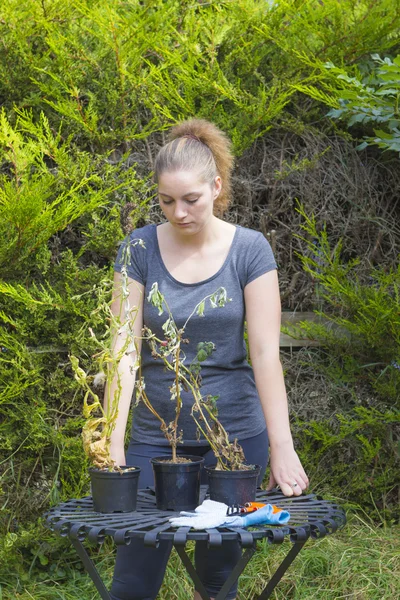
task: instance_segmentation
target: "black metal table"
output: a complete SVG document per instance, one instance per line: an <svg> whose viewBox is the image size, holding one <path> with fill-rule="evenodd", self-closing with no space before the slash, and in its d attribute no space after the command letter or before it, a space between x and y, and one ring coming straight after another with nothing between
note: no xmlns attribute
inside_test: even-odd
<svg viewBox="0 0 400 600"><path fill-rule="evenodd" d="M290 521L284 526L260 525L246 529L238 527L222 527L197 531L187 527L172 527L168 519L179 514L168 511L161 511L156 508L154 492L150 489L139 490L137 511L129 513L102 514L94 512L91 497L69 501L52 508L46 516L47 526L62 536L68 536L77 552L103 600L112 600L96 568L82 543L85 539L100 545L108 535L119 545L129 544L132 538L138 537L143 539L144 546L157 547L160 540L171 540L196 588L203 600L211 600L185 550L186 541L193 540L206 542L213 547L221 545L223 541L238 540L244 550L239 561L214 600L224 600L232 586L244 569L256 550L257 542L265 538L272 544L281 544L287 536L293 545L257 600L265 600L271 596L273 590L309 538L320 538L333 533L345 524L346 520L344 512L340 507L313 494L291 497L287 497L275 490L268 492L258 489L256 501L274 504L290 512ZM201 501L206 496L207 488L202 486Z"/></svg>

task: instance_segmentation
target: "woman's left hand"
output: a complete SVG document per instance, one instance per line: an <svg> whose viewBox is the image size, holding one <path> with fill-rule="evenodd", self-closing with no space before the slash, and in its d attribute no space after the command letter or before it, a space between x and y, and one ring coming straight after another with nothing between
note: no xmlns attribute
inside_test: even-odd
<svg viewBox="0 0 400 600"><path fill-rule="evenodd" d="M278 485L285 496L297 496L301 495L303 491L307 489L309 482L308 478L292 445L286 447L275 449L271 449L270 464L270 478L267 491Z"/></svg>

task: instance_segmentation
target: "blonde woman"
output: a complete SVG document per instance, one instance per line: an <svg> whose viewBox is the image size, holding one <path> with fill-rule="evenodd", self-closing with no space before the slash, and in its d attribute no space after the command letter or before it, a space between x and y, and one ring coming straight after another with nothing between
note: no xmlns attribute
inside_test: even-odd
<svg viewBox="0 0 400 600"><path fill-rule="evenodd" d="M194 118L172 128L169 142L159 151L154 168L160 205L166 221L159 225L151 224L135 231L125 239L120 249L132 238L143 238L146 248L134 246L128 271L130 288L130 304L139 308L135 322L135 333L139 338L144 323L161 338L163 318L146 299L153 283L157 281L179 326L183 324L198 301L223 285L232 301L221 310L209 311L206 318L192 317L186 332L191 344L184 348L188 364L194 357L197 343L206 340L214 341L217 350L202 365L202 393L218 395L219 418L233 440L237 437L244 450L247 462L262 465L259 484L264 476L269 456L271 470L269 488L278 484L285 495L299 495L308 487L308 479L293 446L283 374L279 356L280 302L276 264L269 244L261 233L225 221L221 218L229 206L233 160L230 141L213 123ZM124 438L134 385L132 370L136 356L128 355L119 365L123 389L118 420L112 439L112 456L118 465L130 464L141 466L140 488L153 485L150 458L171 453L158 422L142 403L135 408L129 447L125 455ZM115 600L155 600L162 582L171 547L171 542L161 542L157 549L143 547L142 541L133 539L129 546L118 548L111 597ZM206 543L197 543L195 554L196 568L210 596L215 598L242 553L238 543L230 542L217 549L208 549ZM164 392L173 383L162 364L152 358L146 343L140 349L147 395L156 409L164 416L166 423L174 419L174 406ZM215 464L215 458L205 439L197 440L195 424L190 415L191 402L184 403L180 419L184 442L178 449L181 454L196 454L205 458L205 465ZM119 296L121 264L117 258L115 266L115 298ZM249 347L252 366L247 362L244 335L245 320L247 325ZM237 586L233 586L227 598L236 598ZM200 595L195 591L194 600L200 600Z"/></svg>

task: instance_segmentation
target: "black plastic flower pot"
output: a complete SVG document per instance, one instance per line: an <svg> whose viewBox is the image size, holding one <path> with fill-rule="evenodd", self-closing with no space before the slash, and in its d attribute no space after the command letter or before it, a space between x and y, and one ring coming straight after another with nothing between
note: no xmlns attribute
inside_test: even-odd
<svg viewBox="0 0 400 600"><path fill-rule="evenodd" d="M233 471L217 470L213 467L205 467L208 477L210 499L215 501L224 503L228 505L237 504L243 505L246 502L255 501L256 497L257 482L261 467L255 464L253 469Z"/></svg>
<svg viewBox="0 0 400 600"><path fill-rule="evenodd" d="M139 477L141 469L137 466L131 471L132 467L122 466L121 468L122 472L101 470L93 468L89 469L91 480L93 507L96 512L104 513L125 512L132 512L136 510Z"/></svg>
<svg viewBox="0 0 400 600"><path fill-rule="evenodd" d="M188 463L178 463L166 462L166 457L156 457L151 459L151 462L154 474L156 501L157 508L161 510L170 510L174 511L189 510L193 510L199 505L200 485L200 473L204 462L204 458L197 456L186 455L178 458L188 458Z"/></svg>

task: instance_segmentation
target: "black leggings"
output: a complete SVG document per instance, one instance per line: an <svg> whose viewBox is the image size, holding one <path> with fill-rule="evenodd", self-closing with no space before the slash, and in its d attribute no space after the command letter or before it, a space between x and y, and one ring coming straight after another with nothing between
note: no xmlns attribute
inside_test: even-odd
<svg viewBox="0 0 400 600"><path fill-rule="evenodd" d="M112 600L155 600L162 583L167 563L172 547L172 541L161 541L158 548L144 548L142 539L132 539L130 545L118 547L111 593ZM219 548L208 548L206 542L197 542L195 550L195 563L196 569L209 595L214 598L221 588L241 556L241 548L238 542L226 542ZM166 446L158 446L131 441L126 456L127 464L141 467L139 487L143 488L154 485L152 469L149 458L170 455L170 448ZM261 469L258 484L260 484L264 476L268 459L268 437L265 429L261 434L241 441L247 463L260 465ZM178 447L178 454L201 455L205 459L204 466L217 464L215 457L209 446L185 446ZM232 588L227 598L232 600L236 596L237 582ZM204 468L202 474L202 483L207 483Z"/></svg>

